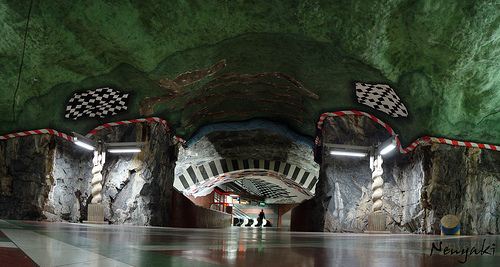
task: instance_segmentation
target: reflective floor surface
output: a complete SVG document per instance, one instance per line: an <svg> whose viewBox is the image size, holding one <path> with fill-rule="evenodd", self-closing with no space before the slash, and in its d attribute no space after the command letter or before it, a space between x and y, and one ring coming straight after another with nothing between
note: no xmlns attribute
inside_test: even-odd
<svg viewBox="0 0 500 267"><path fill-rule="evenodd" d="M500 236L446 237L423 235L377 235L355 234L307 233L292 233L270 229L242 228L216 229L189 229L104 225L93 225L0 220L0 266L191 266L246 266L250 267L309 266L494 266L500 266L500 258L495 252ZM450 255L451 249L468 251L467 255ZM433 256L430 255L434 243Z"/></svg>

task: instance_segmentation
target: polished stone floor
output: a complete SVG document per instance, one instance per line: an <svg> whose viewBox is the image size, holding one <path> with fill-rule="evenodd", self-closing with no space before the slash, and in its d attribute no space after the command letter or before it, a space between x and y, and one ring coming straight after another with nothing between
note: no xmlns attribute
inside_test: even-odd
<svg viewBox="0 0 500 267"><path fill-rule="evenodd" d="M246 266L250 267L309 266L494 266L500 266L500 256L479 253L481 249L491 254L500 240L500 236L446 237L423 235L385 235L306 233L292 233L270 229L242 228L216 229L188 229L103 225L91 225L60 223L48 223L25 221L10 221L0 220L0 266L199 266ZM464 264L465 255L443 255L445 247L465 249L475 246L478 255L469 256ZM437 248L441 242L441 252L430 256L433 242Z"/></svg>

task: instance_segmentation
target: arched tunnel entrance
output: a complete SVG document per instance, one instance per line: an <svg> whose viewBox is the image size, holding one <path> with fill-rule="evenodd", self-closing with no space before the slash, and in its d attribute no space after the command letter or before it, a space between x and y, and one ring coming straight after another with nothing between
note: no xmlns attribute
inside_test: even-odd
<svg viewBox="0 0 500 267"><path fill-rule="evenodd" d="M284 126L266 121L254 120L248 122L228 123L211 125L201 129L185 146L180 148L175 170L174 188L199 206L231 214L233 225L244 226L250 226L257 218L260 211L266 209L267 226L282 227L289 228L289 219L282 220L283 215L288 212L293 207L314 196L319 172L319 165L314 162L313 143L306 138L298 135Z"/></svg>

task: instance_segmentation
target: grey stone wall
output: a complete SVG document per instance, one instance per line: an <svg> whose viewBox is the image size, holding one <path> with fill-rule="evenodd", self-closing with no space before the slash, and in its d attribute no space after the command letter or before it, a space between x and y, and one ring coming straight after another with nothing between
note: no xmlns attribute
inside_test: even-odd
<svg viewBox="0 0 500 267"><path fill-rule="evenodd" d="M54 140L56 145L55 150L53 155L51 172L52 180L49 193L45 203L43 214L47 220L54 221L65 220L63 221L78 222L85 218L87 210L86 208L88 199L90 195L90 186L92 163L91 165L92 154L85 150L80 149L71 143L57 138Z"/></svg>
<svg viewBox="0 0 500 267"><path fill-rule="evenodd" d="M90 162L91 158L87 152L72 148L72 144L53 136L41 135L12 139L0 142L0 217L8 219L57 220L77 221L81 218L90 186Z"/></svg>
<svg viewBox="0 0 500 267"><path fill-rule="evenodd" d="M111 223L122 224L149 225L167 225L173 182L173 177L178 148L173 142L173 135L162 126L158 124L135 124L130 125L114 127L99 133L99 137L108 142L146 142L146 145L139 154L108 154L103 168L104 186L103 202L105 206L105 216Z"/></svg>
<svg viewBox="0 0 500 267"><path fill-rule="evenodd" d="M455 214L460 217L464 234L500 234L499 224L500 212L500 152L476 149L461 148L438 144L430 146L423 146L408 155L386 156L383 166L384 172L384 202L383 209L387 214L387 228L394 232L431 233L439 234L439 219L446 214ZM292 217L292 229L341 232L360 232L367 229L367 220L371 210L371 174L368 159L341 158L324 155L315 197L302 205L311 219L301 224L315 224L304 227L294 227ZM389 137L385 131L365 117L344 117L332 119L332 125L325 125L323 136L325 142L364 145L377 142ZM300 206L295 213L302 217L305 211L300 211Z"/></svg>
<svg viewBox="0 0 500 267"><path fill-rule="evenodd" d="M86 219L87 206L91 199L90 193L92 161L92 152L82 149L67 141L53 136L40 135L12 139L0 142L0 218L78 222ZM103 171L104 181L104 190L105 218L112 223L123 223L141 225L166 225L168 221L173 181L173 175L178 149L173 143L172 134L168 132L159 124L135 124L115 127L99 132L99 137L108 142L129 142L133 141L146 142L146 146L141 153L131 155L118 155L108 154Z"/></svg>
<svg viewBox="0 0 500 267"><path fill-rule="evenodd" d="M426 165L422 199L422 205L425 210L424 223L423 229L427 232L436 233L440 218L444 215L449 213L458 215L461 221L463 232L467 234L500 234L500 152L476 149L458 148L442 145L434 145L425 149L424 153Z"/></svg>
<svg viewBox="0 0 500 267"><path fill-rule="evenodd" d="M263 159L289 162L299 166L305 169L317 169L318 165L313 161L313 151L311 146L293 140L279 133L264 129L255 129L251 130L231 131L218 131L212 132L202 137L195 143L190 145L188 149L181 149L179 153L178 170L185 169L191 165L197 165L202 163L220 158L239 159Z"/></svg>

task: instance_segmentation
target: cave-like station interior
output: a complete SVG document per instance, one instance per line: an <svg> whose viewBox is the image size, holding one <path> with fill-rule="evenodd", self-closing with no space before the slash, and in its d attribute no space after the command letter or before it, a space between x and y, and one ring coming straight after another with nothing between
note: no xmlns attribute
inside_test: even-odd
<svg viewBox="0 0 500 267"><path fill-rule="evenodd" d="M325 1L314 0L280 1L237 1L167 0L114 1L106 0L76 1L0 0L0 266L402 266L500 266L500 126L500 4L492 0L434 1L421 0Z"/></svg>

